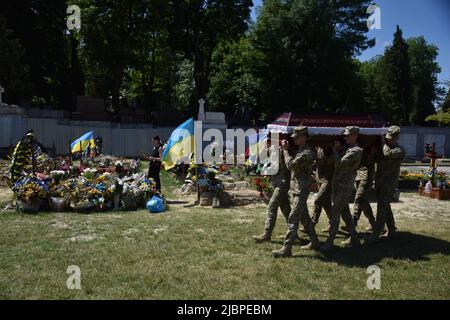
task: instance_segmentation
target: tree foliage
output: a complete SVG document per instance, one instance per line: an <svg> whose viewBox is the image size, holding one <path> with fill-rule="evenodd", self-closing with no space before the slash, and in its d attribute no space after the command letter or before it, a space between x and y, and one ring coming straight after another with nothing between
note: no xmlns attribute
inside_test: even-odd
<svg viewBox="0 0 450 320"><path fill-rule="evenodd" d="M263 58L261 53L253 49L248 37L243 37L239 41L222 43L215 51L212 58L211 85L208 97L210 102L210 107L215 110L223 111L230 115L237 116L244 116L258 110L258 107L262 102L260 98L262 93L262 80L255 75L258 64Z"/></svg>
<svg viewBox="0 0 450 320"><path fill-rule="evenodd" d="M352 57L373 44L366 36L365 11L368 5L368 1L353 0L349 1L323 1L301 0L284 1L278 0L269 0L265 2L255 26L252 40L256 49L264 55L263 65L258 74L263 80L264 92L262 109L271 115L281 109L305 113L309 112L326 111L331 112L342 107L348 108L351 86L354 79L355 69Z"/></svg>
<svg viewBox="0 0 450 320"><path fill-rule="evenodd" d="M28 105L44 105L72 110L75 95L86 95L104 99L112 113L127 108L145 108L149 113L153 111L176 110L185 116L196 114L198 98L206 97L210 109L226 112L229 117L247 121L260 119L271 120L284 111L300 113L347 113L380 112L392 123L423 125L427 117L435 113L435 107L443 95L436 79L440 69L437 63L438 48L421 37L404 39L401 28L397 27L392 44L384 54L365 62L357 61L358 54L375 44L367 35L367 8L372 1L365 0L264 0L256 23L250 22L251 0L73 0L5 0L0 15L0 81L7 89L7 102ZM69 3L81 7L81 30L69 32L66 28L66 9ZM449 110L448 94L439 116Z"/></svg>

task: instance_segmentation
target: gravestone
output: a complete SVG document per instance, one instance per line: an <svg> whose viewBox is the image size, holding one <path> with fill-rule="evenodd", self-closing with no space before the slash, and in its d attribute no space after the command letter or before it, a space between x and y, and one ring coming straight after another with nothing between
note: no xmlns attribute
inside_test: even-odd
<svg viewBox="0 0 450 320"><path fill-rule="evenodd" d="M206 101L204 98L200 98L198 102L199 104L198 121L202 121L203 129L216 128L214 129L225 130L227 129L227 125L225 117L225 114L221 112L209 112L205 111L205 105Z"/></svg>

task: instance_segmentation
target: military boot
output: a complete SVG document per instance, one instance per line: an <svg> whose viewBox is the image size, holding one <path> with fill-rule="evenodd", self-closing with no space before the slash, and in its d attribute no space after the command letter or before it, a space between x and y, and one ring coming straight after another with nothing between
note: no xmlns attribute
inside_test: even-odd
<svg viewBox="0 0 450 320"><path fill-rule="evenodd" d="M356 216L353 216L354 223L355 229L357 227L359 220L360 219Z"/></svg>
<svg viewBox="0 0 450 320"><path fill-rule="evenodd" d="M269 242L271 241L271 235L267 233L263 233L263 234L259 236L255 236L251 237L255 240L256 243L260 243Z"/></svg>
<svg viewBox="0 0 450 320"><path fill-rule="evenodd" d="M397 232L396 229L388 229L388 231L387 231L381 235L381 238L386 239L390 239L394 238Z"/></svg>
<svg viewBox="0 0 450 320"><path fill-rule="evenodd" d="M331 251L333 249L334 245L333 243L334 241L330 239L327 239L325 243L320 247L320 251L327 252Z"/></svg>
<svg viewBox="0 0 450 320"><path fill-rule="evenodd" d="M355 236L351 236L353 237L350 237L346 240L341 242L343 245L353 247L357 247L361 245L361 241L360 241L359 237Z"/></svg>
<svg viewBox="0 0 450 320"><path fill-rule="evenodd" d="M370 227L368 227L364 230L366 231L370 231L368 232L375 230L376 224L376 220L374 216L372 215L374 214L370 214L367 216L368 222L369 220Z"/></svg>
<svg viewBox="0 0 450 320"><path fill-rule="evenodd" d="M315 241L311 241L309 244L302 246L301 247L302 250L319 250L320 248L320 242L317 240L313 240Z"/></svg>
<svg viewBox="0 0 450 320"><path fill-rule="evenodd" d="M358 224L359 218L355 216L353 216L353 220L355 228L355 230ZM341 227L341 231L342 230L346 232L350 232L346 225L345 225Z"/></svg>
<svg viewBox="0 0 450 320"><path fill-rule="evenodd" d="M369 244L378 242L380 239L380 233L378 232L374 232L373 234L369 236L364 239L366 241L364 242Z"/></svg>
<svg viewBox="0 0 450 320"><path fill-rule="evenodd" d="M281 249L272 251L274 258L288 258L292 257L292 247L290 246L283 246Z"/></svg>
<svg viewBox="0 0 450 320"><path fill-rule="evenodd" d="M376 225L374 224L372 224L364 229L366 230L364 231L369 232L374 232L375 229L376 231ZM385 227L382 231L382 233L386 233L387 231Z"/></svg>

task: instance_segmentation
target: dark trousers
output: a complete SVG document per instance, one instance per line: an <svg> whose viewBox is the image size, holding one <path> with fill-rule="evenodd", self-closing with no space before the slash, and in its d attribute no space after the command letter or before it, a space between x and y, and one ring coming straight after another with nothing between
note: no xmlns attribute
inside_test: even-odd
<svg viewBox="0 0 450 320"><path fill-rule="evenodd" d="M161 186L160 173L160 169L158 168L149 168L148 174L148 178L153 178L156 184L156 188L160 193L161 191Z"/></svg>

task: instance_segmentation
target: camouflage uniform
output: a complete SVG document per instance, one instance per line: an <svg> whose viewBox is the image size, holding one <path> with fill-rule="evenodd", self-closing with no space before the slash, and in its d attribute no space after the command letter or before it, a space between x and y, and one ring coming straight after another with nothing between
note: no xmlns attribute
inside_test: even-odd
<svg viewBox="0 0 450 320"><path fill-rule="evenodd" d="M335 168L332 180L332 199L333 203L331 211L330 227L329 236L327 240L326 246L332 246L336 235L339 229L340 217L341 216L345 223L351 238L359 241L356 231L352 216L350 212L349 205L353 191L356 174L361 162L362 156L362 150L359 146L355 145L353 146L349 146L340 154L335 151ZM359 132L359 128L351 127L351 133Z"/></svg>
<svg viewBox="0 0 450 320"><path fill-rule="evenodd" d="M313 245L317 246L318 240L308 212L307 203L307 199L310 193L309 188L312 182L311 175L312 166L315 158L313 150L307 145L298 150L294 156L287 151L284 151L284 154L286 166L291 172L291 181L289 193L291 197L292 208L288 220L288 231L285 238L284 247L292 247L297 235L300 221L301 222Z"/></svg>
<svg viewBox="0 0 450 320"><path fill-rule="evenodd" d="M397 188L401 164L405 156L405 150L398 144L390 148L387 144L384 144L382 152L377 162L377 171L375 177L375 189L377 197L377 208L376 227L373 234L379 235L386 223L389 231L395 231L395 222L391 208L390 202L396 189ZM398 129L398 134L400 128L394 127ZM397 129L393 129L395 133Z"/></svg>
<svg viewBox="0 0 450 320"><path fill-rule="evenodd" d="M369 201L368 196L370 190L373 182L375 170L375 164L374 157L368 152L364 152L363 155L360 167L359 167L355 181L355 185L356 193L354 201L353 214L354 221L356 226L359 220L362 212L364 213L372 227L372 229L375 225L375 220L372 208Z"/></svg>
<svg viewBox="0 0 450 320"><path fill-rule="evenodd" d="M291 173L287 168L285 164L284 156L283 152L280 152L279 168L277 174L272 176L272 186L274 187L274 191L268 205L267 216L265 227L265 235L271 235L275 227L276 222L277 218L278 208L280 208L287 222L291 209L289 201L289 196L288 194L290 182L290 177Z"/></svg>
<svg viewBox="0 0 450 320"><path fill-rule="evenodd" d="M316 162L317 170L316 175L319 186L319 190L315 197L314 204L314 211L312 217L312 221L315 226L318 222L321 214L322 209L324 209L329 221L331 216L331 195L332 191L331 180L333 174L334 168L334 158L333 154L329 155L326 155L324 149L320 148L318 149Z"/></svg>

